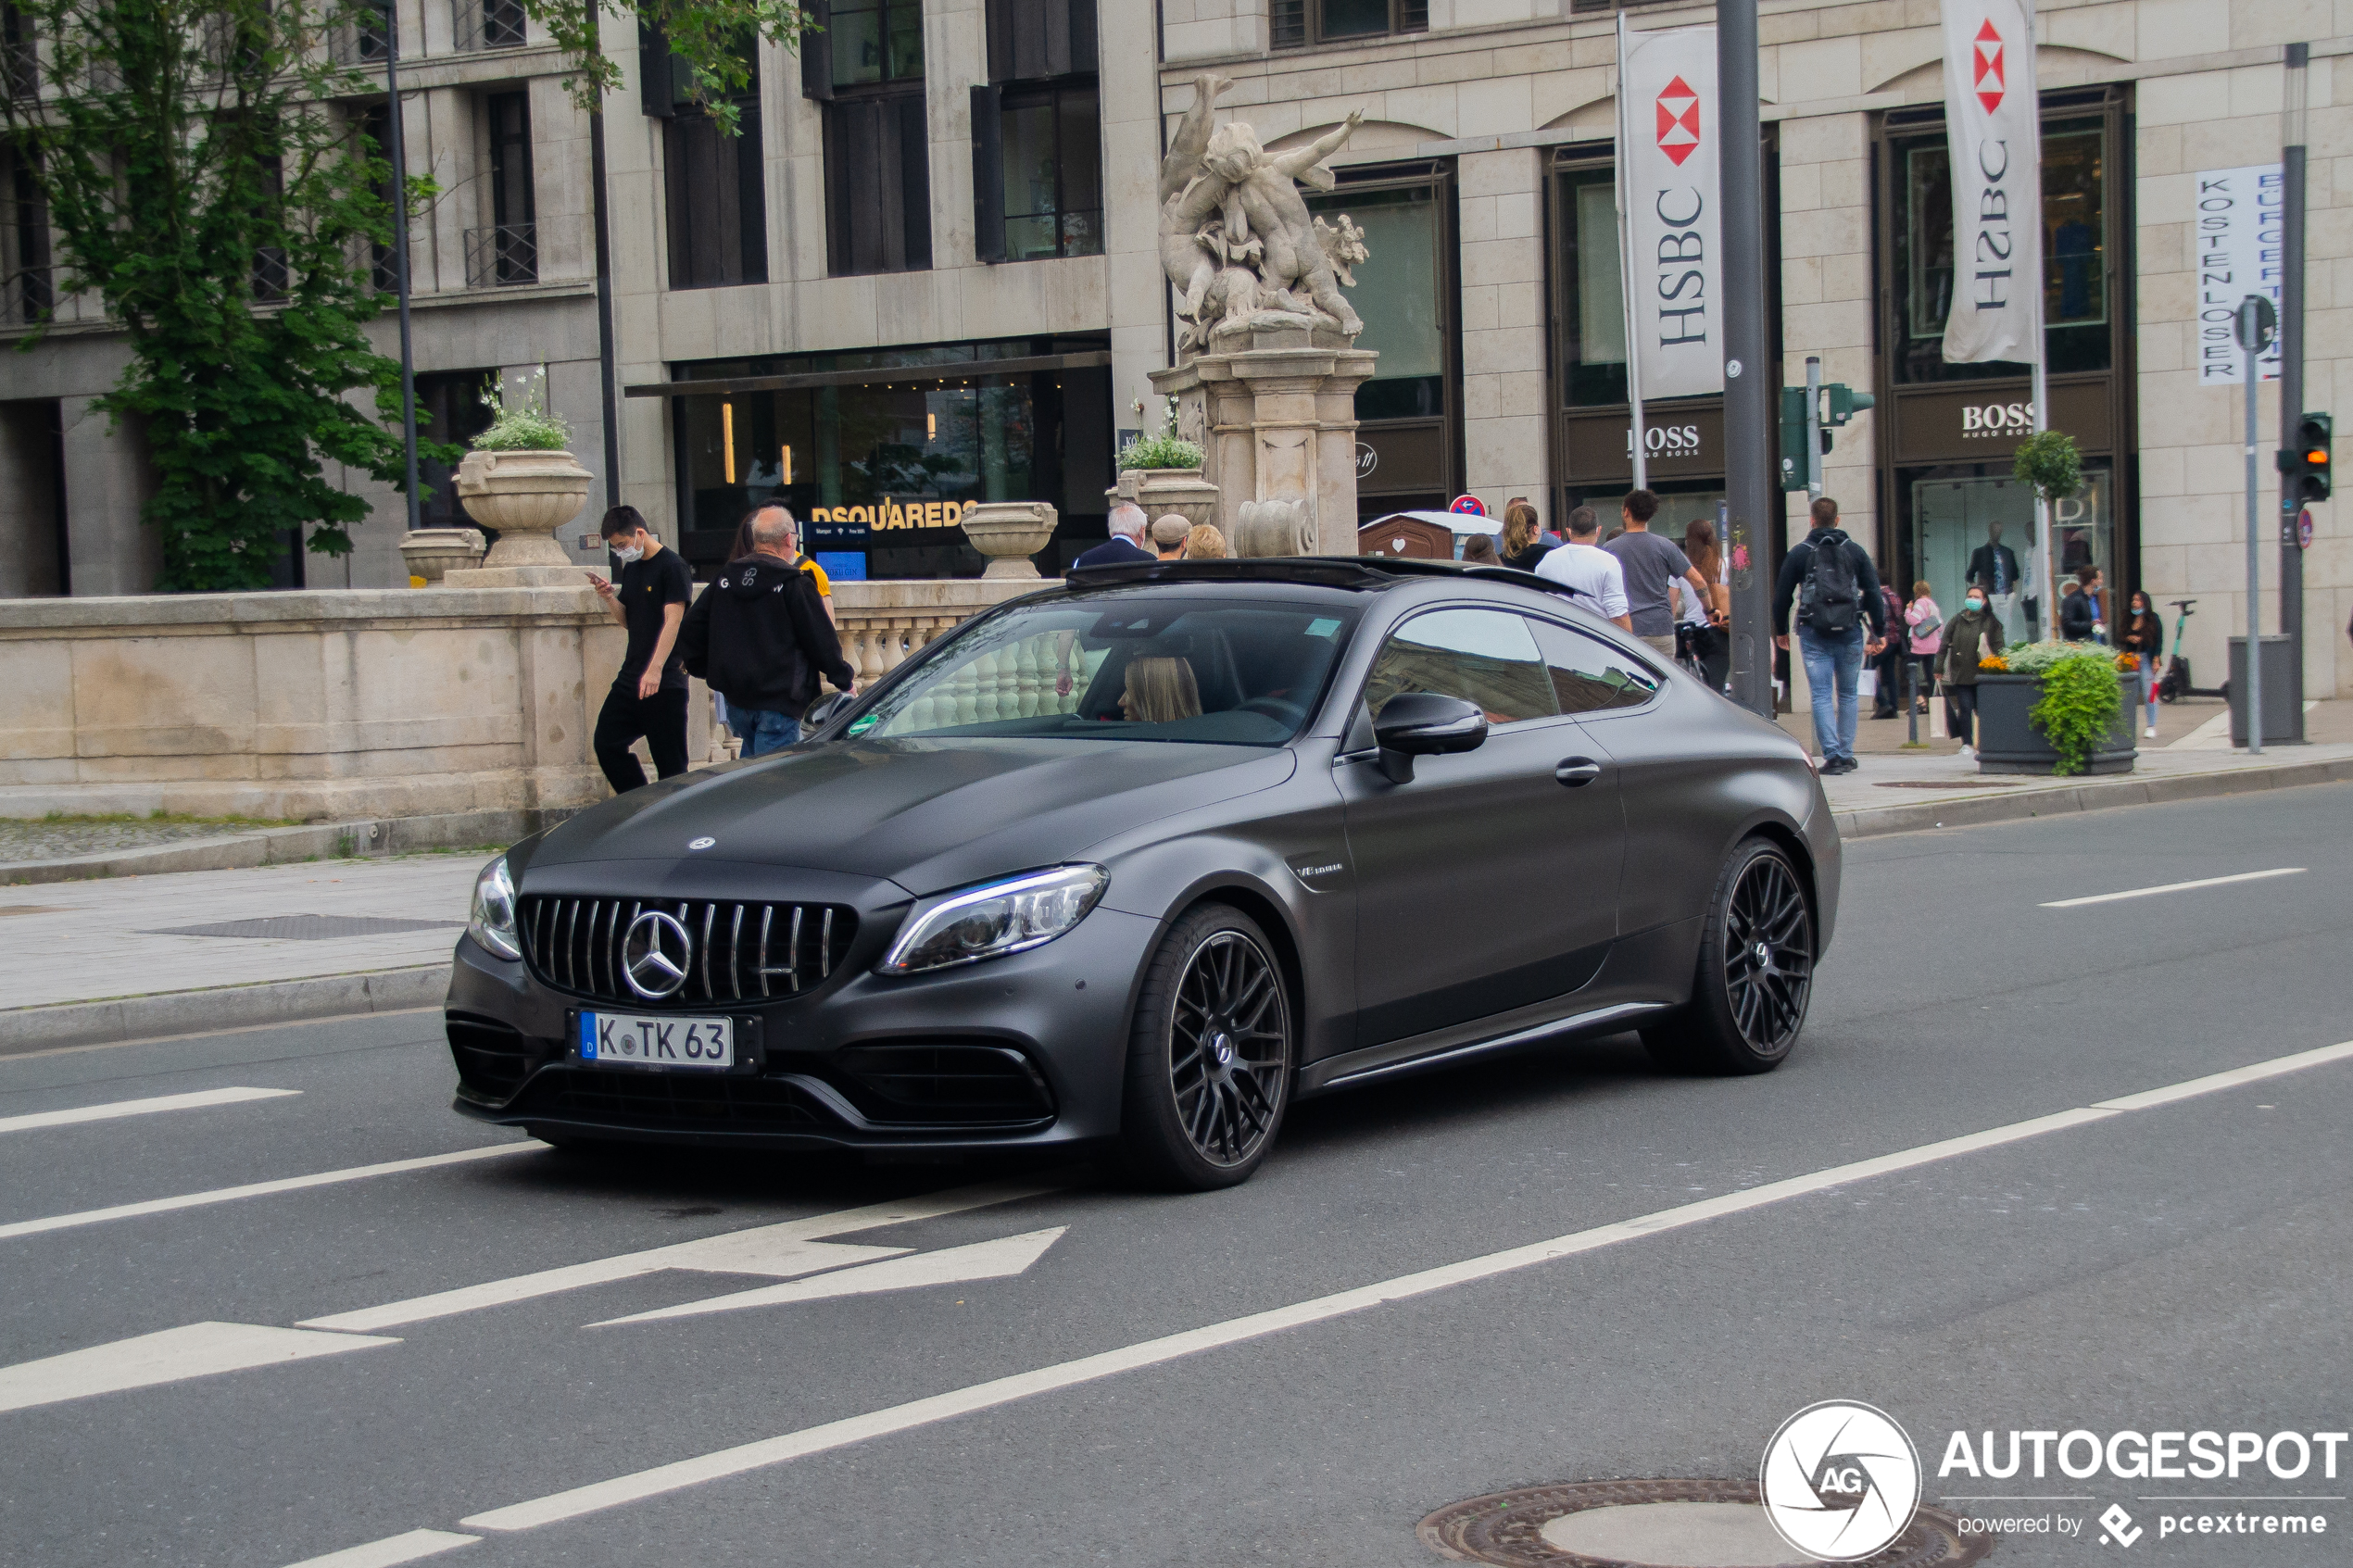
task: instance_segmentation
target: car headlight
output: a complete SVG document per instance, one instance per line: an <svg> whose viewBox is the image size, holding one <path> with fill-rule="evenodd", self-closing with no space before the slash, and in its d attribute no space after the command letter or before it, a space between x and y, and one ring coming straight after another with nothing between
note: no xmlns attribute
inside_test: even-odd
<svg viewBox="0 0 2353 1568"><path fill-rule="evenodd" d="M467 933L479 945L499 957L514 960L522 958L516 922L516 895L505 856L501 854L483 868L476 880Z"/></svg>
<svg viewBox="0 0 2353 1568"><path fill-rule="evenodd" d="M1076 926L1099 900L1108 883L1108 873L1098 865L1074 865L1038 872L926 900L918 906L878 969L883 973L906 973L948 967L1028 949L1049 942Z"/></svg>

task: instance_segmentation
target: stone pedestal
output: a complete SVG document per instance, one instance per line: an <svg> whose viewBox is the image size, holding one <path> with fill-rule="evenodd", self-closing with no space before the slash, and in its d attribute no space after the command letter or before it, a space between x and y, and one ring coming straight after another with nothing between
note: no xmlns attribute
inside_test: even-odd
<svg viewBox="0 0 2353 1568"><path fill-rule="evenodd" d="M564 451L475 451L467 453L456 474L455 488L469 516L499 534L484 562L484 569L572 568L575 565L552 534L581 513L595 477ZM474 586L508 585L475 582Z"/></svg>
<svg viewBox="0 0 2353 1568"><path fill-rule="evenodd" d="M1050 545L1059 518L1056 508L1043 501L977 502L963 510L961 526L975 548L989 559L983 575L987 579L1038 579L1040 575L1031 558Z"/></svg>
<svg viewBox="0 0 2353 1568"><path fill-rule="evenodd" d="M1237 557L1307 554L1353 556L1357 550L1355 388L1373 373L1377 355L1332 331L1282 326L1251 329L1221 337L1214 351L1151 375L1156 392L1178 399L1178 433L1203 445L1202 475L1221 492L1221 527Z"/></svg>

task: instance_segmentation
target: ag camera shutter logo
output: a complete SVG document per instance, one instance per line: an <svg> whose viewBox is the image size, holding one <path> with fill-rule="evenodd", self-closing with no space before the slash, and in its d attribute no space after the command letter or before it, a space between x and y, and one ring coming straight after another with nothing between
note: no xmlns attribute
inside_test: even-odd
<svg viewBox="0 0 2353 1568"><path fill-rule="evenodd" d="M1920 1499L1921 1468L1916 1449L1903 1429L1881 1410L1855 1401L1828 1400L1808 1407L1785 1421L1768 1445L1760 1469L1760 1497L1770 1524L1790 1546L1816 1560L1854 1562L1883 1550L1910 1526Z"/></svg>

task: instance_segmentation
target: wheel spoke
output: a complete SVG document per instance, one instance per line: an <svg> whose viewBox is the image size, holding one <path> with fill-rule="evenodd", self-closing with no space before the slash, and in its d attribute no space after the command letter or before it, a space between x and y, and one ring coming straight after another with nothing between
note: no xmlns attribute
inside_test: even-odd
<svg viewBox="0 0 2353 1568"><path fill-rule="evenodd" d="M1195 948L1176 984L1169 1030L1171 1085L1186 1136L1202 1156L1220 1164L1238 1164L1255 1152L1271 1135L1279 1117L1289 1055L1290 1028L1281 980L1259 944L1237 931L1221 929ZM1220 1035L1232 1056L1221 1063L1210 1042Z"/></svg>

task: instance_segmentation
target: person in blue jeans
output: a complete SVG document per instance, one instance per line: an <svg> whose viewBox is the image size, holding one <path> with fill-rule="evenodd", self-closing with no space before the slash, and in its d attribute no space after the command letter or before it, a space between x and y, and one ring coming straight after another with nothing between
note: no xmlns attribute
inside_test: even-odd
<svg viewBox="0 0 2353 1568"><path fill-rule="evenodd" d="M1886 615L1881 585L1869 554L1840 529L1837 501L1824 495L1812 503L1810 535L1790 551L1777 583L1774 605L1776 646L1789 649L1793 602L1798 599L1796 636L1812 698L1813 722L1822 774L1841 774L1857 770L1854 750L1858 718L1859 673L1865 658L1877 656L1886 645ZM1838 551L1836 561L1823 560L1824 571L1817 571L1817 558L1824 551Z"/></svg>

